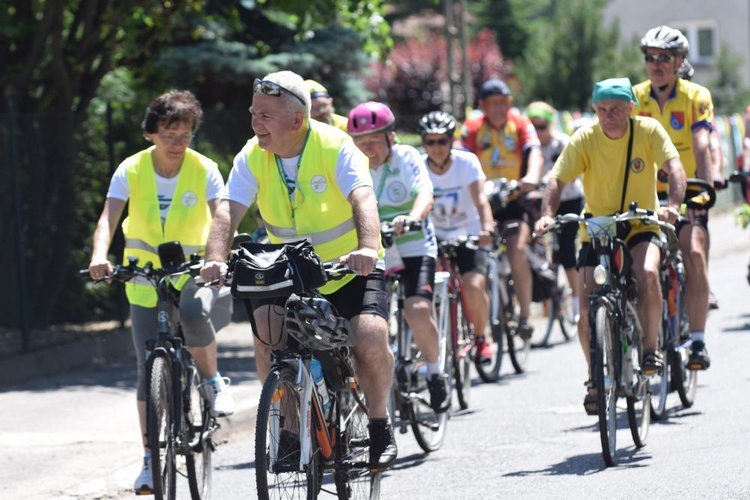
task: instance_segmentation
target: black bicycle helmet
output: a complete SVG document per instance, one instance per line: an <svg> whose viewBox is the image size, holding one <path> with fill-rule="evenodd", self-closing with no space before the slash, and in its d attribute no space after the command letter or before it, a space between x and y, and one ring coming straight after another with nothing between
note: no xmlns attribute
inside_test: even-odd
<svg viewBox="0 0 750 500"><path fill-rule="evenodd" d="M673 52L684 57L688 55L689 46L687 38L678 30L668 26L662 25L648 31L645 36L641 39L640 48L644 54L648 48L665 49Z"/></svg>
<svg viewBox="0 0 750 500"><path fill-rule="evenodd" d="M446 134L452 137L457 126L457 121L451 114L441 111L432 111L421 118L419 122L420 134L423 136L427 134Z"/></svg>
<svg viewBox="0 0 750 500"><path fill-rule="evenodd" d="M349 323L346 319L340 316L330 302L324 298L316 297L301 297L293 293L286 302L286 311L284 323L287 333L297 340L301 346L311 349L320 351L333 349L339 347L354 345L354 339L350 334Z"/></svg>
<svg viewBox="0 0 750 500"><path fill-rule="evenodd" d="M677 71L677 76L682 79L689 80L693 77L694 73L694 69L692 65L688 61L687 59L684 59L680 67Z"/></svg>

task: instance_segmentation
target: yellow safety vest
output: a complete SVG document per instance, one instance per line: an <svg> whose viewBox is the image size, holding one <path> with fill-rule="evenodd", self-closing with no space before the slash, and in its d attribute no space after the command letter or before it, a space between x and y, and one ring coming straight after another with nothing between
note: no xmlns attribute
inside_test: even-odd
<svg viewBox="0 0 750 500"><path fill-rule="evenodd" d="M156 177L152 161L152 147L125 159L128 185L130 191L129 214L122 225L125 236L124 263L129 256L137 257L141 266L150 261L157 267L161 267L157 249L162 242L180 241L186 258L195 253L203 255L212 219L206 198L207 181L209 169L216 168L216 163L191 149L187 149L170 207L163 228L162 224L156 184ZM136 279L126 283L126 293L130 304L154 308L157 304L156 289L146 279ZM174 285L179 291L183 287L189 276L184 274Z"/></svg>
<svg viewBox="0 0 750 500"><path fill-rule="evenodd" d="M294 192L290 197L285 180L274 154L259 147L256 138L250 139L247 158L249 168L260 187L257 197L257 203L264 221L270 241L274 243L293 241L308 238L323 262L337 262L338 258L357 249L358 241L351 205L341 192L336 183L335 170L341 146L344 141L351 140L348 135L332 127L311 121L309 134L301 156ZM351 275L340 280L332 281L320 288L321 293L331 294L353 279ZM367 162L361 162L363 168L367 168Z"/></svg>

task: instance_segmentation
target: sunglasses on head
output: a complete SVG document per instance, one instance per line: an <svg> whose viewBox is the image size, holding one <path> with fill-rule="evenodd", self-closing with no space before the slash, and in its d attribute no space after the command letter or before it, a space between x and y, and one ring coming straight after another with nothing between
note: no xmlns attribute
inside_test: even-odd
<svg viewBox="0 0 750 500"><path fill-rule="evenodd" d="M662 53L654 55L650 54L645 54L644 58L647 63L653 62L666 63L674 61L675 56L669 54Z"/></svg>
<svg viewBox="0 0 750 500"><path fill-rule="evenodd" d="M434 139L424 139L423 142L425 146L432 146L437 145L444 146L450 143L450 138L444 137L446 138Z"/></svg>
<svg viewBox="0 0 750 500"><path fill-rule="evenodd" d="M281 85L272 81L262 80L255 78L253 86L253 92L274 96L280 96L283 91L293 96L304 105L306 104L304 100L296 94L287 89Z"/></svg>

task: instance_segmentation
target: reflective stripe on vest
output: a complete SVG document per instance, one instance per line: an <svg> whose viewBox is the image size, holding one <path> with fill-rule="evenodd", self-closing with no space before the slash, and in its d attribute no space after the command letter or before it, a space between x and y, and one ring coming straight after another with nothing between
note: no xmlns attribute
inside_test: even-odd
<svg viewBox="0 0 750 500"><path fill-rule="evenodd" d="M350 231L355 230L353 218L343 222L337 226L327 230L308 235L299 235L294 228L279 228L265 223L266 230L281 241L286 242L294 241L302 239L306 239L310 241L313 246L320 245L331 242L336 239L344 236Z"/></svg>
<svg viewBox="0 0 750 500"><path fill-rule="evenodd" d="M130 192L129 215L122 225L125 239L124 263L131 257L137 257L141 266L151 261L155 267L161 267L157 248L162 242L179 241L187 258L191 254L203 252L212 219L206 198L206 191L209 168L217 168L213 161L190 149L186 150L170 207L163 228L161 222L161 217L154 170L151 154L152 147L125 160L127 180ZM144 307L155 307L158 301L154 286L139 279L126 283L126 293L130 303ZM190 277L183 274L173 285L180 290Z"/></svg>

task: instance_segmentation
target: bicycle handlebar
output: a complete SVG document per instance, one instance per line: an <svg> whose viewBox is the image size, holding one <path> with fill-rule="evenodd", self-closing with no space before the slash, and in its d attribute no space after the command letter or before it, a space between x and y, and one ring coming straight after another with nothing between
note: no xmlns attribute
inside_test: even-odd
<svg viewBox="0 0 750 500"><path fill-rule="evenodd" d="M543 234L548 232L560 230L562 226L572 223L583 223L587 225L597 225L600 229L604 229L604 218L607 222L614 223L636 221L646 224L654 224L669 233L675 234L675 229L673 225L664 221L660 220L654 211L638 208L634 201L627 212L619 213L611 216L595 217L588 213L581 215L573 213L564 214L554 217L553 222L544 229Z"/></svg>
<svg viewBox="0 0 750 500"><path fill-rule="evenodd" d="M117 265L113 266L113 274L97 279L91 278L94 283L113 280L124 282L129 281L136 277L142 277L148 280L156 286L161 279L166 277L182 275L187 273L194 274L198 273L204 260L194 253L188 261L179 264L175 266L171 266L164 268L155 268L150 260L143 266L138 266L138 257L128 257L128 265ZM81 269L78 273L82 275L90 274L89 269Z"/></svg>

